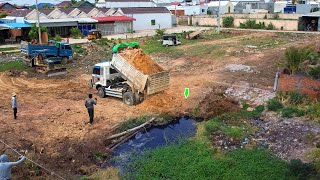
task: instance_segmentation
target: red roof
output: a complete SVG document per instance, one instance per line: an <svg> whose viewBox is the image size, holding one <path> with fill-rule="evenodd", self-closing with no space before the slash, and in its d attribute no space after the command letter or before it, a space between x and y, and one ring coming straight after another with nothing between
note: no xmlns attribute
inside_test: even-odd
<svg viewBox="0 0 320 180"><path fill-rule="evenodd" d="M182 3L180 2L171 2L171 5L180 5Z"/></svg>
<svg viewBox="0 0 320 180"><path fill-rule="evenodd" d="M92 19L94 19L98 20L99 23L107 22L122 21L132 21L136 20L136 19L126 16L107 16L103 17L92 17Z"/></svg>

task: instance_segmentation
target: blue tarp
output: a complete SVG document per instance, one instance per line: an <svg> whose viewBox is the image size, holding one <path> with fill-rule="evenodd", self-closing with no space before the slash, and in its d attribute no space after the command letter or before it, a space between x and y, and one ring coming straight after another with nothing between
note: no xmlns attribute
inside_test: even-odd
<svg viewBox="0 0 320 180"><path fill-rule="evenodd" d="M31 24L19 23L2 23L4 24L0 24L0 27L7 27L11 29L23 28L27 27L31 27Z"/></svg>

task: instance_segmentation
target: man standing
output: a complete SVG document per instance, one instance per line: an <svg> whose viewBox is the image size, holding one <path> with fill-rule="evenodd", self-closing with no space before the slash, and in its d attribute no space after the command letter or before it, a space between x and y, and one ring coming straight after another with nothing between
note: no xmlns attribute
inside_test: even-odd
<svg viewBox="0 0 320 180"><path fill-rule="evenodd" d="M18 118L17 117L17 106L18 106L16 97L16 93L12 93L11 103L13 110L14 115L14 119Z"/></svg>
<svg viewBox="0 0 320 180"><path fill-rule="evenodd" d="M23 156L21 156L19 161L15 162L8 162L8 156L4 154L0 156L0 180L10 180L11 178L11 169L12 167L21 163L25 160L25 157Z"/></svg>
<svg viewBox="0 0 320 180"><path fill-rule="evenodd" d="M89 121L90 125L91 124L93 123L94 113L94 104L95 106L97 102L97 98L96 97L94 101L92 98L92 94L89 94L88 98L85 100L85 107L87 108L90 120Z"/></svg>

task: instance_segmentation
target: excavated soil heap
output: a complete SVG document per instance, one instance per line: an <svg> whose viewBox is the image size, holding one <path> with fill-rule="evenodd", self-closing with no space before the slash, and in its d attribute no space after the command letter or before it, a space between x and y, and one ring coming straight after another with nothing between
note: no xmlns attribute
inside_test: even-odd
<svg viewBox="0 0 320 180"><path fill-rule="evenodd" d="M122 50L119 54L128 62L133 66L144 74L146 75L155 73L163 71L163 69L157 64L146 54L140 49L124 49L126 50Z"/></svg>
<svg viewBox="0 0 320 180"><path fill-rule="evenodd" d="M199 112L198 116L207 119L226 113L230 113L237 112L240 110L238 103L234 100L230 98L224 96L223 91L224 93L224 91L218 88L213 90L206 95L199 103L198 108L199 108Z"/></svg>

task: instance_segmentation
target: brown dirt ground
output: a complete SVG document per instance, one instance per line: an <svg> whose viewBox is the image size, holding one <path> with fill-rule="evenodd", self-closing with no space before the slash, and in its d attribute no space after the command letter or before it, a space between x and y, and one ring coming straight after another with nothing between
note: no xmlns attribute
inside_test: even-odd
<svg viewBox="0 0 320 180"><path fill-rule="evenodd" d="M283 50L288 44L267 50L263 50L259 53L247 53L240 56L225 56L213 60L197 58L195 59L198 63L196 67L188 66L193 57L186 58L182 57L177 59L167 58L159 63L163 68L171 70L170 88L164 92L148 97L141 104L131 107L124 105L120 99L108 97L104 99L98 98L98 104L95 108L95 120L92 126L87 124L88 116L83 102L88 93L97 93L87 87L87 81L90 77L89 75L73 72L62 78L12 77L5 73L0 73L0 91L2 95L0 99L0 110L1 114L0 121L0 139L5 141L20 151L28 151L27 156L31 156L40 163L70 179L77 179L82 165L101 164L92 156L96 152L106 152L104 141L109 131L120 122L130 117L145 114L155 114L169 112L178 116L190 113L200 100L204 99L213 87L217 86L217 83L232 84L238 81L245 81L261 88L272 88L274 76L277 69L277 63L281 62ZM261 72L257 74L241 72L229 73L220 68L229 63L236 63L254 66ZM10 100L12 92L16 92L19 105L17 120L13 120ZM298 43L315 42L319 41L319 37L301 36L298 41L288 43L294 45ZM13 175L18 179L25 179L27 168L18 167L17 170L21 172ZM186 99L183 94L185 87L190 88L190 96ZM249 36L273 36L268 33L253 33ZM0 152L9 152L4 146L0 146ZM232 38L233 43L240 42L241 38ZM225 39L210 44L229 42ZM240 46L232 50L240 50L244 47ZM30 175L31 180L37 178Z"/></svg>

